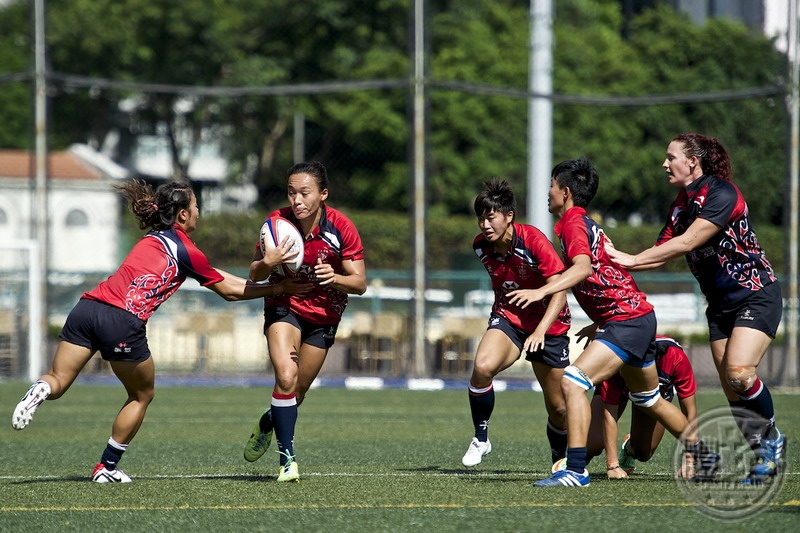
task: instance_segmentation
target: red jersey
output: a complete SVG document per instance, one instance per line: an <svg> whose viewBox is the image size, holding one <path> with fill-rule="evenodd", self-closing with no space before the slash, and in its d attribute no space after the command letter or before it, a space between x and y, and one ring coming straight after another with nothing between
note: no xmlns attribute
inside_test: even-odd
<svg viewBox="0 0 800 533"><path fill-rule="evenodd" d="M641 317L653 311L653 306L647 301L644 293L640 291L631 275L611 260L605 250L604 245L608 240L602 228L591 219L582 207L571 207L555 225L555 233L559 237L566 264L572 264L573 258L579 255L588 255L591 260L592 272L587 279L572 288L575 298L592 321L600 325L610 321L618 321Z"/></svg>
<svg viewBox="0 0 800 533"><path fill-rule="evenodd" d="M91 291L84 293L82 298L96 300L128 311L140 319L147 321L162 303L168 299L189 276L195 279L204 287L224 280L223 276L210 265L207 258L195 245L182 227L176 224L166 230L149 232L134 246L116 272Z"/></svg>
<svg viewBox="0 0 800 533"><path fill-rule="evenodd" d="M548 277L564 272L564 266L553 245L542 232L533 226L513 223L513 233L511 246L507 254L502 256L495 252L493 245L481 234L474 238L473 249L487 271L490 277L495 297L492 309L492 313L502 316L513 326L529 333L533 332L544 316L550 297L530 305L524 309L509 303L508 292L520 289L535 289L544 286ZM547 331L547 335L560 335L566 333L570 327L571 315L566 304L560 312L558 317Z"/></svg>
<svg viewBox="0 0 800 533"><path fill-rule="evenodd" d="M738 188L732 183L707 175L682 188L670 209L669 219L657 238L656 245L660 245L674 237L682 235L697 218L708 220L722 229L701 247L686 254L687 261L710 305L726 307L741 301L765 286L777 280L773 268L757 240L749 219L747 204Z"/></svg>
<svg viewBox="0 0 800 533"><path fill-rule="evenodd" d="M681 400L696 394L697 387L690 361L679 343L671 338L663 336L656 336L657 350L656 366L659 377L659 386L661 397L671 402L675 393ZM619 373L598 385L596 393L604 403L612 405L622 405L628 400L628 387Z"/></svg>
<svg viewBox="0 0 800 533"><path fill-rule="evenodd" d="M314 267L318 259L333 266L335 273L343 274L342 263L346 260L360 260L364 258L364 252L360 236L353 222L338 210L327 206L323 203L320 208L321 213L319 224L304 241L304 260L296 275L303 281L315 281ZM348 295L332 287L316 285L310 293L302 296L282 296L265 298L265 307L286 306L298 317L313 324L320 325L333 325L339 323L348 302ZM290 207L285 207L272 212L269 216L280 216L294 223L302 235L299 222L295 217Z"/></svg>

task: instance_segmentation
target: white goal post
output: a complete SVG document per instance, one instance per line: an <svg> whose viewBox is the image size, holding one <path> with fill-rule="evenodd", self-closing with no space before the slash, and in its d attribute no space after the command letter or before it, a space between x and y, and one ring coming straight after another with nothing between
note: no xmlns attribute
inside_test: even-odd
<svg viewBox="0 0 800 533"><path fill-rule="evenodd" d="M43 357L44 318L41 284L44 276L39 267L39 246L36 240L0 240L0 301L0 305L20 316L22 320L16 322L22 325L17 332L27 331L27 373L29 381L34 381L40 377ZM11 354L22 362L22 353Z"/></svg>

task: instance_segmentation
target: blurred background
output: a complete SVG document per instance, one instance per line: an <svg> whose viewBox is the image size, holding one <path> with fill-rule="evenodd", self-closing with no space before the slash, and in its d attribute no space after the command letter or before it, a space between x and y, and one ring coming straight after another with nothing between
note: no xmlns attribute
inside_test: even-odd
<svg viewBox="0 0 800 533"><path fill-rule="evenodd" d="M487 274L470 249L478 230L471 203L485 181L494 175L508 180L516 190L519 221L535 224L551 237L553 223L545 204L551 166L564 158L589 157L598 169L602 184L590 209L619 249L637 251L653 244L675 193L660 167L668 142L677 133L695 131L719 138L732 157L736 182L746 196L759 239L784 283L787 313L762 375L769 383L797 386L796 323L796 236L795 97L796 0L382 0L364 3L344 0L171 1L159 0L0 0L0 377L36 377L48 364L63 320L81 294L109 275L142 234L110 184L135 177L156 185L174 179L190 179L201 202L201 221L192 238L216 266L245 276L265 214L286 204L285 172L295 161L320 160L329 169L330 205L345 212L357 224L365 246L369 288L365 296L352 298L321 376L466 377L493 299ZM150 343L160 374L207 376L265 375L269 370L259 301L228 303L190 281L148 322ZM702 297L683 260L635 277L656 306L660 331L683 341L701 383L717 383L708 349ZM532 380L531 370L520 362L505 375ZM587 319L571 298L576 332ZM108 372L98 359L90 371Z"/></svg>

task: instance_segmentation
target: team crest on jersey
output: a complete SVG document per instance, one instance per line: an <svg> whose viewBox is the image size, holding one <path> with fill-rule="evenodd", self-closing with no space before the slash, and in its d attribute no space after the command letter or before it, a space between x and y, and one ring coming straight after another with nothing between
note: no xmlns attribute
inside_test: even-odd
<svg viewBox="0 0 800 533"><path fill-rule="evenodd" d="M516 274L519 279L524 280L530 278L531 272L530 267L526 265L518 265Z"/></svg>
<svg viewBox="0 0 800 533"><path fill-rule="evenodd" d="M503 282L502 287L504 291L509 292L518 289L519 287L518 283L515 281L507 281Z"/></svg>

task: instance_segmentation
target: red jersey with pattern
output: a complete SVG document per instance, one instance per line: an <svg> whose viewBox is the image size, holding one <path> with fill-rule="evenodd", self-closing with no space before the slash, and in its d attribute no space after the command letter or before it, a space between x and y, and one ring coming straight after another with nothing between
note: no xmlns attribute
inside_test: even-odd
<svg viewBox="0 0 800 533"><path fill-rule="evenodd" d="M581 207L570 207L556 225L555 232L559 238L566 263L571 264L577 255L588 255L591 260L592 271L589 277L572 288L575 298L592 321L600 325L610 321L618 321L641 317L653 311L653 306L647 301L644 293L640 291L631 275L612 261L606 252L604 245L608 240L601 227L592 220Z"/></svg>
<svg viewBox="0 0 800 533"><path fill-rule="evenodd" d="M224 280L223 276L211 266L206 257L196 246L182 227L175 223L170 229L149 232L134 246L116 272L91 291L84 293L82 298L96 300L126 310L142 320L147 321L162 303L172 295L188 277L194 278L204 287Z"/></svg>
<svg viewBox="0 0 800 533"><path fill-rule="evenodd" d="M743 196L734 184L706 174L682 189L671 206L669 217L655 244L660 245L677 236L682 235L697 218L705 219L721 228L708 242L685 255L689 266L710 305L727 307L746 298L753 293L777 280L772 266L758 242L749 219L748 208Z"/></svg>
<svg viewBox="0 0 800 533"><path fill-rule="evenodd" d="M659 387L661 396L668 401L672 401L675 393L681 400L696 394L697 387L691 364L685 352L679 343L672 338L656 335L657 350L656 365L659 378ZM598 385L596 393L604 403L612 405L622 405L628 400L628 389L623 377L619 373Z"/></svg>
<svg viewBox="0 0 800 533"><path fill-rule="evenodd" d="M523 309L509 303L508 292L520 289L533 289L543 287L548 277L564 272L564 265L553 245L542 232L533 226L513 223L513 234L511 247L506 255L501 255L494 251L494 246L481 234L474 238L473 249L487 271L490 277L494 294L492 312L505 318L513 326L531 334L541 321L550 301L550 296ZM561 335L568 331L571 320L570 312L566 304L546 333L550 335Z"/></svg>
<svg viewBox="0 0 800 533"><path fill-rule="evenodd" d="M354 223L341 212L324 204L320 206L321 213L319 224L306 238L304 244L304 258L303 263L297 273L297 277L304 281L315 282L314 267L318 259L333 266L334 271L339 274L343 274L342 262L346 260L360 260L364 258L364 251L360 236ZM265 307L286 306L298 317L313 324L320 325L334 325L339 323L348 302L348 294L331 287L318 285L309 293L302 296L282 296L265 298ZM290 207L285 207L272 212L269 216L281 216L296 225L302 236L302 230Z"/></svg>

